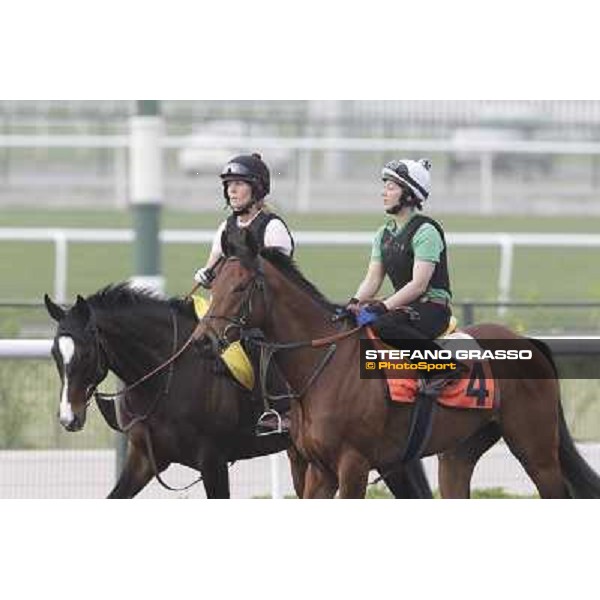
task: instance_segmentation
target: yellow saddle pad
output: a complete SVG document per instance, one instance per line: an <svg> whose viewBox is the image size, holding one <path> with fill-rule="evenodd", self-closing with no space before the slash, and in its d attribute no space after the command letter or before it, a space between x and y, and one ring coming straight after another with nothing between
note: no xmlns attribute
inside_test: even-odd
<svg viewBox="0 0 600 600"><path fill-rule="evenodd" d="M235 341L230 344L221 352L220 356L233 377L237 381L244 387L249 390L254 389L255 379L254 371L250 360L239 341ZM195 312L198 319L201 320L208 310L211 302L200 296L194 295L193 298Z"/></svg>

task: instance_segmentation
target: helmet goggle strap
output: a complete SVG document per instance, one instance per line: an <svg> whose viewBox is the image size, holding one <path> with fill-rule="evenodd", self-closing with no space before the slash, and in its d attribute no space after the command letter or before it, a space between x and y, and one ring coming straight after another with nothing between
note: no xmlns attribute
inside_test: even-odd
<svg viewBox="0 0 600 600"><path fill-rule="evenodd" d="M248 167L243 164L236 162L229 162L224 168L221 174L221 178L228 177L229 180L234 179L233 175L234 176L241 176L247 178L253 177L252 171Z"/></svg>

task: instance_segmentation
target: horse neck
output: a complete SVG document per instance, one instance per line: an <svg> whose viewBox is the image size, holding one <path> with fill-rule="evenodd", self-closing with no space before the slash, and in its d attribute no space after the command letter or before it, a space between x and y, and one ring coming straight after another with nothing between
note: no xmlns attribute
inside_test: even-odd
<svg viewBox="0 0 600 600"><path fill-rule="evenodd" d="M281 342L306 341L333 334L338 332L331 320L333 313L324 307L306 291L298 287L278 273L274 276L278 279L275 285L269 286L270 304L269 317L264 328L266 337L272 341Z"/></svg>
<svg viewBox="0 0 600 600"><path fill-rule="evenodd" d="M326 308L308 293L278 274L278 280L271 298L271 311L264 330L267 340L280 343L305 342L325 337L339 332L332 322L333 313ZM307 382L321 367L327 348L316 349L308 345L277 354L277 364L282 370L287 380L295 391L303 389Z"/></svg>
<svg viewBox="0 0 600 600"><path fill-rule="evenodd" d="M108 356L109 367L124 383L129 384L141 377L164 361L172 354L173 344L173 326L169 311L165 309L164 316L149 315L142 312L138 313L130 308L97 311L97 321L102 343Z"/></svg>

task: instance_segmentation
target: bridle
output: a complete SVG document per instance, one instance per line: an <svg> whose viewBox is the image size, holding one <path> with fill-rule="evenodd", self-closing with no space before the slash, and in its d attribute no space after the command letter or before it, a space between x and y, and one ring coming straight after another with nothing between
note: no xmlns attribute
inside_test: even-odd
<svg viewBox="0 0 600 600"><path fill-rule="evenodd" d="M270 296L268 292L268 288L262 266L259 264L253 277L243 290L244 293L237 316L232 317L227 315L206 315L202 317L202 321L217 320L225 321L228 323L220 335L206 322L206 326L209 331L208 336L218 348L225 348L230 342L228 335L231 331L238 330L240 339L249 324L253 309L253 300L257 292L262 294L264 299L266 315L270 312ZM231 261L239 261L240 259L236 257L229 257L226 262Z"/></svg>
<svg viewBox="0 0 600 600"><path fill-rule="evenodd" d="M177 349L179 333L177 319L173 309L169 306L170 316L173 332L173 346L171 355L166 360L131 384L116 392L110 393L97 391L98 386L106 379L110 366L109 353L105 347L97 323L94 312L91 313L90 320L86 327L93 340L96 356L95 372L91 383L86 387L85 396L85 407L88 407L93 398L106 401L114 401L123 396L122 408L134 419L122 430L125 432L138 422L147 420L155 411L160 399L168 397L172 380L175 360L186 350L193 341L193 333L181 348ZM163 391L157 394L154 401L142 415L137 413L127 406L127 394L134 389L163 371L169 367ZM66 331L62 333L67 335Z"/></svg>
<svg viewBox="0 0 600 600"><path fill-rule="evenodd" d="M85 408L87 408L95 395L97 388L107 376L109 368L109 361L107 353L101 342L96 320L92 312L89 324L85 327L89 329L94 341L96 360L95 372L91 383L86 387L85 394ZM74 337L71 333L66 331L57 333L57 337L64 335L68 335Z"/></svg>

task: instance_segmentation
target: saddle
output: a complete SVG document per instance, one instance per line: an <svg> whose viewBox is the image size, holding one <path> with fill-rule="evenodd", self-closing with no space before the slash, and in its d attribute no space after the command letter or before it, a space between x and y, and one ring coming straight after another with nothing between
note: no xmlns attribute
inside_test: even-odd
<svg viewBox="0 0 600 600"><path fill-rule="evenodd" d="M463 361L465 373L441 388L436 398L437 403L446 407L465 409L490 410L499 407L499 387L493 375L489 361L472 361ZM403 404L410 404L415 402L421 388L418 375L397 378L395 369L385 369L387 387L391 401ZM435 341L443 350L445 343L449 340L469 340L475 349L480 347L477 341L471 336L463 331L456 330L456 320L454 320L446 333ZM367 328L367 336L372 342L375 349L393 349L386 344L375 334L371 328Z"/></svg>

